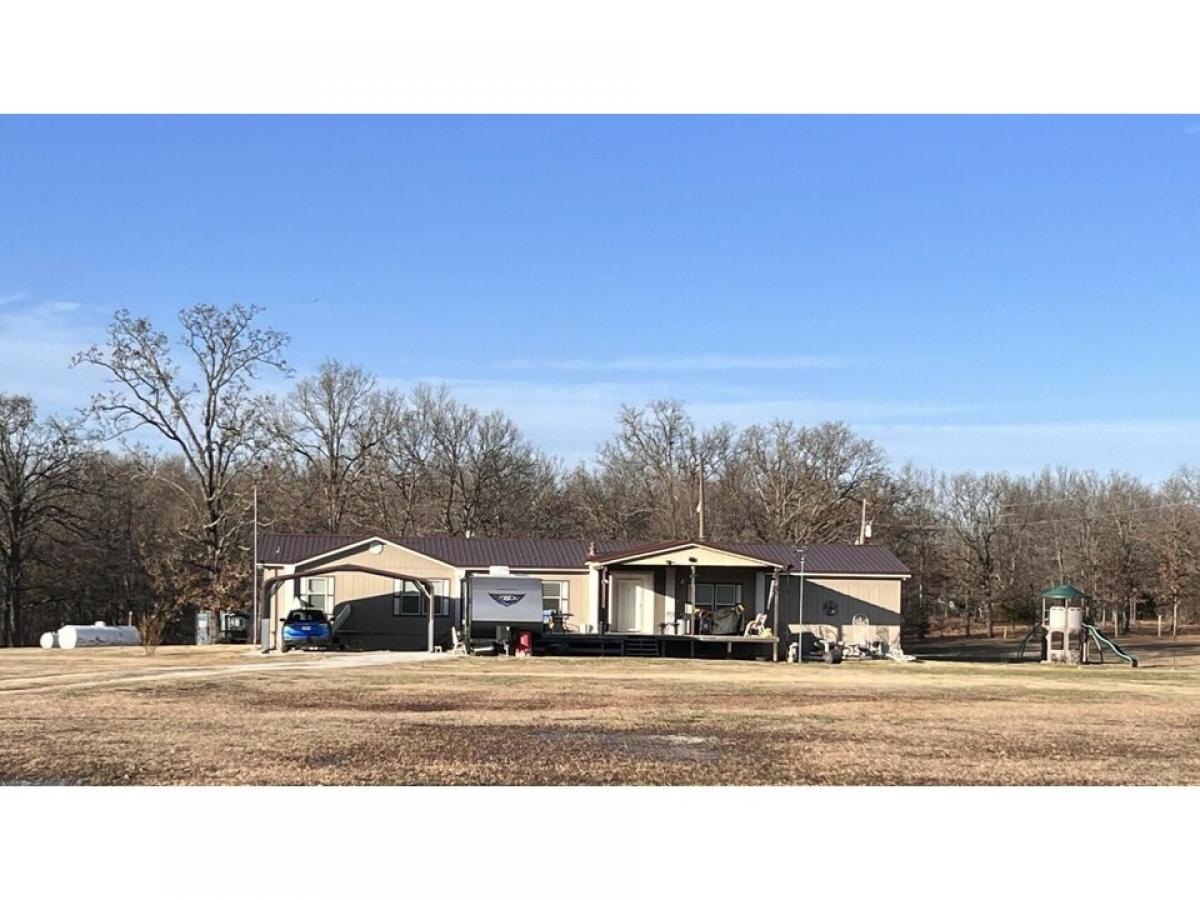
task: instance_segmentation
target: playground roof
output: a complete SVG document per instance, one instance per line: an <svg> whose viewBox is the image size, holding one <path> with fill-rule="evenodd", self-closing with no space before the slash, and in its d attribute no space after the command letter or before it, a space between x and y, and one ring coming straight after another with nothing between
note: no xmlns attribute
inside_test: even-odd
<svg viewBox="0 0 1200 900"><path fill-rule="evenodd" d="M1062 584L1042 592L1041 597L1049 599L1081 599L1087 596L1082 591L1069 584Z"/></svg>

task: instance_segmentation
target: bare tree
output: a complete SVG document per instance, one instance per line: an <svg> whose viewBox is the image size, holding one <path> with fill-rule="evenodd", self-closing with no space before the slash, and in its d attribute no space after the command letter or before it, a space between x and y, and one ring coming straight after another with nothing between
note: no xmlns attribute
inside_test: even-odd
<svg viewBox="0 0 1200 900"><path fill-rule="evenodd" d="M1180 607L1186 597L1195 597L1197 584L1197 562L1200 557L1200 523L1195 502L1196 488L1196 474L1188 469L1182 469L1163 484L1159 495L1160 511L1153 524L1152 539L1156 568L1157 593L1171 610L1171 629L1173 637L1178 635Z"/></svg>
<svg viewBox="0 0 1200 900"><path fill-rule="evenodd" d="M791 422L777 421L766 427L752 426L742 434L737 453L744 486L743 500L745 517L760 540L806 543L847 539L851 523L857 520L858 502L877 490L886 472L883 454L871 441L856 436L844 423L828 422L812 428L798 426Z"/></svg>
<svg viewBox="0 0 1200 900"><path fill-rule="evenodd" d="M147 655L152 655L181 613L205 605L206 581L192 563L192 535L185 509L172 501L171 476L159 470L178 467L177 461L164 462L149 458L139 462L130 507L139 513L130 525L128 537L131 556L136 559L138 568L131 578L128 601L129 608L136 618L143 647Z"/></svg>
<svg viewBox="0 0 1200 900"><path fill-rule="evenodd" d="M1102 554L1099 562L1103 585L1116 613L1118 630L1128 632L1137 618L1138 601L1148 591L1152 568L1149 558L1150 517L1153 512L1152 493L1138 480L1124 473L1114 473L1106 479L1101 499Z"/></svg>
<svg viewBox="0 0 1200 900"><path fill-rule="evenodd" d="M404 395L389 390L378 397L379 442L362 479L364 506L357 521L369 530L400 536L416 534L428 527L428 510L433 494L431 479L432 458L436 450L432 424L427 417L432 413L431 404L410 405Z"/></svg>
<svg viewBox="0 0 1200 900"><path fill-rule="evenodd" d="M461 535L543 534L549 523L563 524L561 479L557 461L533 447L512 421L498 411L486 414L453 398L445 387L416 386L408 398L392 392L379 396L379 440L360 478L365 502L358 523L371 529L401 535L423 532Z"/></svg>
<svg viewBox="0 0 1200 900"><path fill-rule="evenodd" d="M966 595L966 631L969 636L972 611L977 605L983 609L988 637L994 636L994 603L996 599L999 537L1003 521L1006 483L1004 477L989 472L981 476L969 473L961 473L943 478L940 489L951 530L956 539L956 557L961 567L961 576Z"/></svg>
<svg viewBox="0 0 1200 900"><path fill-rule="evenodd" d="M235 304L225 309L202 304L181 311L179 344L190 370L185 373L175 361L168 336L146 319L132 316L126 309L117 312L109 328L106 346L93 346L74 357L73 365L90 364L106 371L114 388L93 397L89 411L102 426L104 437L122 437L138 429L150 429L166 441L182 458L188 482L168 482L176 489L178 500L191 510L189 525L198 535L204 551L192 564L202 568L211 598L218 601L230 591L230 556L236 548L236 534L244 523L236 493L238 479L258 451L260 432L252 396L254 380L263 367L287 372L283 351L289 339L281 331L254 327L253 320L261 309Z"/></svg>
<svg viewBox="0 0 1200 900"><path fill-rule="evenodd" d="M0 517L0 563L4 568L3 614L0 618L0 638L6 647L24 643L23 601L27 583L27 568L48 538L50 529L68 522L74 517L69 501L75 490L81 449L76 431L72 426L53 419L38 420L34 403L28 397L0 393Z"/></svg>
<svg viewBox="0 0 1200 900"><path fill-rule="evenodd" d="M499 411L484 414L451 398L445 390L433 391L423 387L414 392L413 402L418 412L418 419L431 425L434 451L429 464L438 496L439 530L449 534L501 535L517 529L526 531L544 492L557 482L556 465L527 442L516 425Z"/></svg>
<svg viewBox="0 0 1200 900"><path fill-rule="evenodd" d="M619 515L620 529L632 537L698 537L700 530L700 483L727 488L728 462L733 442L732 428L725 424L701 432L678 400L657 400L641 408L622 406L618 415L618 432L599 449L596 477L587 485L592 492L608 490L612 502L622 502L625 507ZM705 522L715 524L727 500L719 492L706 494L704 507L710 517ZM713 536L720 528L707 527L705 536Z"/></svg>
<svg viewBox="0 0 1200 900"><path fill-rule="evenodd" d="M905 467L895 480L892 502L883 512L883 518L878 524L879 534L912 569L913 577L903 584L904 600L902 607L906 623L915 628L921 638L928 633L932 611L945 612L938 604L945 602L950 576L946 535L938 506L938 479L936 473L919 471L910 465Z"/></svg>
<svg viewBox="0 0 1200 900"><path fill-rule="evenodd" d="M370 457L382 440L383 416L375 391L376 379L357 366L346 366L336 361L325 361L316 374L299 381L285 400L269 399L265 403L270 434L286 452L298 457L304 468L316 480L321 506L320 527L331 533L340 533L358 486L358 481Z"/></svg>

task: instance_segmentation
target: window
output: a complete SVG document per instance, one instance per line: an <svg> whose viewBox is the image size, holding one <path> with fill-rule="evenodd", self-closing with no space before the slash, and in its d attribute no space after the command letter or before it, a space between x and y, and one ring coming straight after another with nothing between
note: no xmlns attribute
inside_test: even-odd
<svg viewBox="0 0 1200 900"><path fill-rule="evenodd" d="M423 606L421 593L417 585L412 582L395 578L393 592L393 616L418 616L422 614Z"/></svg>
<svg viewBox="0 0 1200 900"><path fill-rule="evenodd" d="M449 579L430 579L433 585L436 604L435 607L435 615L439 617L446 617L450 615Z"/></svg>
<svg viewBox="0 0 1200 900"><path fill-rule="evenodd" d="M397 578L394 583L393 596L393 616L427 616L428 612L423 593L415 583ZM434 591L435 607L435 616L445 617L450 615L449 581L445 579L431 579Z"/></svg>
<svg viewBox="0 0 1200 900"><path fill-rule="evenodd" d="M712 612L722 609L731 608L740 604L741 600L741 584L733 584L699 583L695 584L695 609L706 609Z"/></svg>
<svg viewBox="0 0 1200 900"><path fill-rule="evenodd" d="M565 581L542 581L543 605L544 611L556 611L563 614L569 613L569 582Z"/></svg>
<svg viewBox="0 0 1200 900"><path fill-rule="evenodd" d="M334 600L334 578L329 576L301 578L301 606L321 609L328 613L332 608Z"/></svg>

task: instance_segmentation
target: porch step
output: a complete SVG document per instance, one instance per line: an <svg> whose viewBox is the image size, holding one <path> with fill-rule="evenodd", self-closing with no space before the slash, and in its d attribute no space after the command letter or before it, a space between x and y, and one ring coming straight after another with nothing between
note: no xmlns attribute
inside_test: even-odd
<svg viewBox="0 0 1200 900"><path fill-rule="evenodd" d="M629 635L624 638L624 655L634 657L659 657L659 645L657 639L652 636L643 636Z"/></svg>

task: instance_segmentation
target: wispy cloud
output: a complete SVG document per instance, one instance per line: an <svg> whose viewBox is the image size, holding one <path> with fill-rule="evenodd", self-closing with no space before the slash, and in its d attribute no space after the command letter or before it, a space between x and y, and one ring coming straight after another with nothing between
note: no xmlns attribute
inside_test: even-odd
<svg viewBox="0 0 1200 900"><path fill-rule="evenodd" d="M639 405L658 398L679 398L702 427L728 422L739 428L780 418L811 425L829 419L844 420L859 433L876 441L894 465L908 463L952 471L991 469L1026 473L1057 465L1100 470L1122 469L1150 478L1165 477L1181 464L1200 457L1200 420L1181 419L1028 421L1031 405L976 404L914 399L897 400L868 396L764 398L753 390L704 383L684 385L665 377L628 380L596 379L573 384L522 378L456 378L433 374L423 377L382 379L390 386L406 389L419 382L447 385L457 398L483 409L501 409L516 422L533 442L571 464L593 460L597 448L613 434L620 405Z"/></svg>
<svg viewBox="0 0 1200 900"><path fill-rule="evenodd" d="M854 428L866 422L903 424L940 421L948 417L977 413L994 408L975 405L905 401L855 397L801 397L765 399L753 390L710 384L685 384L673 379L652 377L631 380L599 379L573 383L518 378L460 378L429 375L410 378L381 378L387 386L405 390L420 382L447 385L457 398L485 410L500 409L510 416L534 442L571 463L592 459L597 447L612 435L621 405L639 406L655 399L673 398L682 401L696 421L705 427L727 422L739 428L776 419L790 419L805 425L833 419L848 421Z"/></svg>
<svg viewBox="0 0 1200 900"><path fill-rule="evenodd" d="M23 291L0 297L0 389L10 393L27 394L46 410L60 413L73 410L83 405L102 382L96 370L70 369L71 356L93 343L104 339L102 319L78 303L63 301L38 301Z"/></svg>
<svg viewBox="0 0 1200 900"><path fill-rule="evenodd" d="M626 372L773 371L835 368L849 364L846 359L834 356L788 356L682 355L663 354L657 355L614 357L607 359L573 359L565 360L525 359L510 359L497 363L497 368L514 371L550 370L564 372Z"/></svg>
<svg viewBox="0 0 1200 900"><path fill-rule="evenodd" d="M21 302L28 298L29 292L21 290L5 295L0 295L0 307L2 307Z"/></svg>
<svg viewBox="0 0 1200 900"><path fill-rule="evenodd" d="M1102 421L1004 422L969 424L945 423L905 423L864 425L860 430L887 450L889 457L896 463L910 462L949 470L993 470L1028 473L1059 465L1102 471L1121 469L1149 478L1163 478L1182 465L1200 457L1200 421L1185 419L1106 420Z"/></svg>

